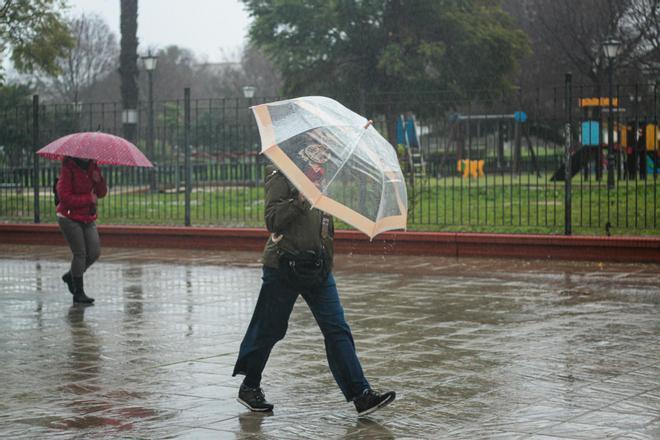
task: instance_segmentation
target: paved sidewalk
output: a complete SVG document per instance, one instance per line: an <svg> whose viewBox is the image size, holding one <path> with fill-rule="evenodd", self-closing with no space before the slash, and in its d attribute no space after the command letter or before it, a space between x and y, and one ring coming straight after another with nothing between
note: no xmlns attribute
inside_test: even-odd
<svg viewBox="0 0 660 440"><path fill-rule="evenodd" d="M100 262L91 268L85 282L89 294L97 299L94 307L75 307L60 277L68 265L68 250L60 247L0 245L0 438L14 438L367 439L585 438L660 439L660 279L658 266L584 262L563 262L338 255L335 275L366 375L376 388L397 390L398 398L392 405L363 420L357 419L352 405L344 401L327 367L321 334L303 301L296 303L286 339L275 347L262 383L276 411L271 415L250 414L234 400L240 379L231 377L232 366L261 284L258 253L219 253L194 251L105 249Z"/></svg>

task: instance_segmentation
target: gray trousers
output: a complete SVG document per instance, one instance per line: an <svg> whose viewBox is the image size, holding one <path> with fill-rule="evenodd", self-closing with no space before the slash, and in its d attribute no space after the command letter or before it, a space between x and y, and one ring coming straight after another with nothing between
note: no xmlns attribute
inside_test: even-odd
<svg viewBox="0 0 660 440"><path fill-rule="evenodd" d="M96 226L94 222L87 224L79 222L63 217L58 216L57 220L60 228L72 252L73 256L70 272L73 277L82 277L87 268L91 266L100 256L100 241Z"/></svg>

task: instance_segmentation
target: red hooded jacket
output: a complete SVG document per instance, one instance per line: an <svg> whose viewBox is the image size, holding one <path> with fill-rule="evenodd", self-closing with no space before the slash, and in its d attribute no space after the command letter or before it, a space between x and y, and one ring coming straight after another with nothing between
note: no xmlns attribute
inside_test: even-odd
<svg viewBox="0 0 660 440"><path fill-rule="evenodd" d="M93 199L92 192L99 198L105 197L107 191L107 187L105 182L96 163L91 160L86 170L77 165L73 159L66 158L63 162L56 188L58 197L60 201L56 209L57 213L70 219L84 223L90 223L96 220L97 216L96 211L96 204ZM98 173L99 181L95 183L92 177L94 173Z"/></svg>

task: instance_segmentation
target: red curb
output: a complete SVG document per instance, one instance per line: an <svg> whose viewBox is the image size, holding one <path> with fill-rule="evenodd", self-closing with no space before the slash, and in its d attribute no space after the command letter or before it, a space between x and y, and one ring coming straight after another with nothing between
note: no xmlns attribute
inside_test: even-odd
<svg viewBox="0 0 660 440"><path fill-rule="evenodd" d="M465 257L491 257L631 262L660 263L660 237L607 237L505 234L421 232L389 232L381 234L372 241L359 232L343 230L336 233L335 246L338 253L351 253L381 255L427 255ZM102 245L112 247L164 248L262 251L268 234L265 229L255 228L185 227L108 225L99 225ZM66 245L57 224L0 224L0 243L56 245Z"/></svg>

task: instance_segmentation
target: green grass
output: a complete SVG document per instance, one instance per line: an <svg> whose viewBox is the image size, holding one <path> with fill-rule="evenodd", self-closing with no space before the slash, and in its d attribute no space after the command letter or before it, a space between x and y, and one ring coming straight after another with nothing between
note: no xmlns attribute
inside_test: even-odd
<svg viewBox="0 0 660 440"><path fill-rule="evenodd" d="M524 175L520 176L489 176L476 179L464 179L460 177L418 179L414 191L409 189L409 203L408 230L517 233L562 234L564 230L564 182L549 182L550 175ZM608 192L605 181L583 181L579 175L573 179L572 221L574 234L604 235L606 222L611 223L611 235L660 235L657 222L660 217L660 181L654 184L652 177L646 181L628 182L619 180L615 189ZM263 189L259 187L237 187L217 187L195 190L191 197L191 223L196 226L211 225L227 227L263 227ZM184 193L164 193L132 192L115 188L110 194L99 202L99 224L137 224L184 225ZM33 217L33 197L31 192L18 194L14 191L2 190L0 194L0 220L30 222ZM52 194L45 192L40 195L41 222L55 222ZM337 228L348 227L338 220Z"/></svg>
<svg viewBox="0 0 660 440"><path fill-rule="evenodd" d="M441 230L487 232L536 233L564 233L564 182L550 182L548 176L535 177L526 175L519 177L494 177L475 179L450 178L442 179L426 179L418 182L416 192L409 192L409 199L415 199L409 214L409 228L413 230ZM606 183L593 180L584 182L577 176L572 183L572 224L574 233L595 234L605 234L605 225L609 221L612 235L644 234L658 235L657 221L660 217L660 183L653 185L651 180L644 182L618 182L615 190L607 191Z"/></svg>
<svg viewBox="0 0 660 440"><path fill-rule="evenodd" d="M146 224L183 225L185 219L184 192L167 193L131 192L115 190L99 201L98 207L99 219L98 223L107 224ZM205 191L193 191L191 198L191 224L196 225L211 225L245 227L252 226L256 227L263 226L263 188L232 187L230 188L215 188ZM0 219L6 221L33 221L33 193L14 194L0 193ZM42 222L54 222L56 219L52 193L41 193L40 198L40 217Z"/></svg>

